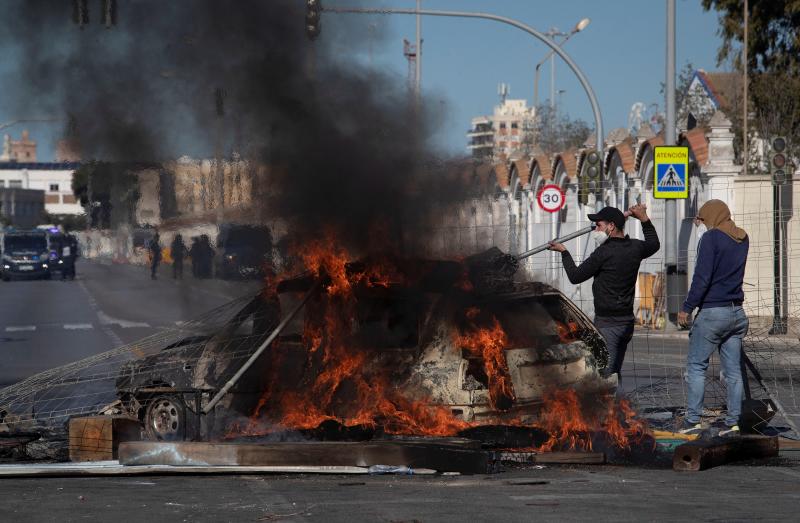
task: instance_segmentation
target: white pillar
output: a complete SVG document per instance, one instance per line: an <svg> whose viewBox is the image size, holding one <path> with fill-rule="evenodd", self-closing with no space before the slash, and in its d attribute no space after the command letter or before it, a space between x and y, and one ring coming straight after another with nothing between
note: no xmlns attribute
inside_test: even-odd
<svg viewBox="0 0 800 523"><path fill-rule="evenodd" d="M734 135L731 131L732 124L722 111L717 110L708 124L712 131L708 134L709 144L709 160L706 166L700 166L702 170L709 178L707 189L707 199L718 199L726 202L731 210L735 209L733 180L735 176L740 174L742 167L734 164L734 149L733 145Z"/></svg>

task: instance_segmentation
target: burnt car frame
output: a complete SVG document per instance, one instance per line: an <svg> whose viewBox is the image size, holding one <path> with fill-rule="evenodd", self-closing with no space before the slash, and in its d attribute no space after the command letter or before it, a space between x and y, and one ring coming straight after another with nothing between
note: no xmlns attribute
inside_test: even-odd
<svg viewBox="0 0 800 523"><path fill-rule="evenodd" d="M412 286L360 286L354 289L358 302L351 342L370 351L367 361L375 369L392 369L393 386L434 406L447 407L458 420L481 423L500 423L507 419L535 419L536 408L547 388L576 386L585 380L596 380L608 357L604 341L587 316L559 290L538 282L513 283L491 292L466 292L454 283L463 270L457 262L434 262L435 267ZM231 420L250 416L266 390L273 386L287 390L304 387L320 369L319 362L308 358L309 352L303 334L306 314L318 314L328 306L325 290L314 285L316 278L306 275L281 282L272 296L256 295L218 331L209 335L187 337L158 351L122 364L115 384L123 413L142 421L146 438L156 440L202 439L220 433ZM499 406L490 397L488 378L470 355L458 347L452 332L458 323L458 316L469 306L492 312L508 333L508 346L503 347L515 396ZM206 416L202 411L213 397L243 365L276 327L283 311L288 310L309 291L314 293L311 300L280 334L276 342L261 355ZM268 381L269 374L281 376L280 385Z"/></svg>

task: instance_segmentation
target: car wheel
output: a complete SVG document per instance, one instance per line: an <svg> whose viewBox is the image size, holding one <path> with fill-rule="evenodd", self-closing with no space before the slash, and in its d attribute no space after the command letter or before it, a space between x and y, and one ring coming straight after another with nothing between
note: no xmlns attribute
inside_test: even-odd
<svg viewBox="0 0 800 523"><path fill-rule="evenodd" d="M149 402L146 408L144 423L146 435L149 440L166 441L179 441L184 439L186 430L186 409L182 400L175 396L161 396L155 398Z"/></svg>

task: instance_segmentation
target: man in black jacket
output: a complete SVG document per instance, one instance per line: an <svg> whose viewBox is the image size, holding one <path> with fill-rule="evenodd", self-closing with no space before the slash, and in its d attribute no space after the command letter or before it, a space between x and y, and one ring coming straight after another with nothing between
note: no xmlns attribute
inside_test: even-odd
<svg viewBox="0 0 800 523"><path fill-rule="evenodd" d="M580 266L576 266L565 246L551 241L549 249L561 252L563 266L571 283L578 284L595 277L592 285L595 313L595 324L605 339L609 353L609 363L602 373L605 378L615 373L619 376L628 344L633 337L634 325L633 304L637 279L641 261L659 251L660 245L656 231L648 216L644 205L634 205L625 213L613 207L605 207L596 214L589 214L588 218L597 224L592 235L598 246L594 251ZM630 239L624 232L626 216L632 216L640 220L645 240Z"/></svg>

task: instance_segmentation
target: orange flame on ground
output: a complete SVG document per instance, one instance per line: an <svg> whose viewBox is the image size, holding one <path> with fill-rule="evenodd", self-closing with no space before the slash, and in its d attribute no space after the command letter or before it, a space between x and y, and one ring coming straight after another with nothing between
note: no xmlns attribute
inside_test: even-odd
<svg viewBox="0 0 800 523"><path fill-rule="evenodd" d="M539 427L549 433L549 439L537 449L541 451L563 450L592 450L592 436L598 432L605 432L616 446L623 449L629 449L631 442L639 441L647 432L646 423L635 418L635 413L626 400L618 400L609 394L581 399L575 389L560 389L550 392L544 399L544 406L538 423Z"/></svg>

